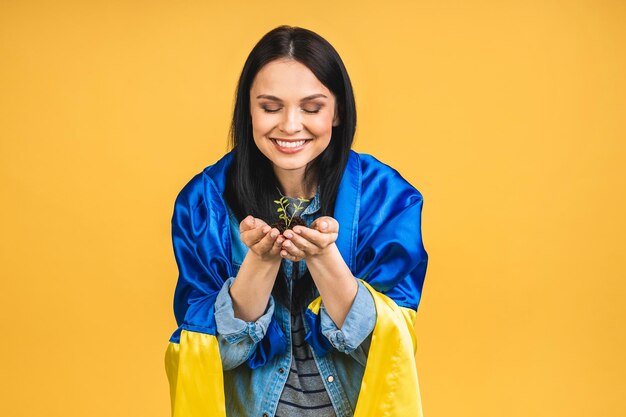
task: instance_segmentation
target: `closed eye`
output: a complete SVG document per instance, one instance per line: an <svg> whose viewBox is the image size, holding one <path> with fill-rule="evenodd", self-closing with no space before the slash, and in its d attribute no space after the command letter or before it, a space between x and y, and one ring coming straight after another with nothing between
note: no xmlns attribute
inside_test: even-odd
<svg viewBox="0 0 626 417"><path fill-rule="evenodd" d="M282 109L271 109L264 107L261 108L267 113L276 113L280 111ZM312 110L302 109L305 113L312 114L320 113L319 112L321 108L321 107L316 108L318 109Z"/></svg>

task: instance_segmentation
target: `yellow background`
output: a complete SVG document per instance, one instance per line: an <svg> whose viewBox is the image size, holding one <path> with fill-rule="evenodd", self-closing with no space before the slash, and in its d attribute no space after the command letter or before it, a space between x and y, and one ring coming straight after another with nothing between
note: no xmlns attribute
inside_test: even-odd
<svg viewBox="0 0 626 417"><path fill-rule="evenodd" d="M163 361L167 340L176 327L171 306L177 271L170 242L170 221L175 195L192 176L225 154L236 81L248 52L263 34L279 24L299 25L322 34L339 50L352 79L359 111L355 150L372 154L398 170L424 194L423 234L430 261L418 317L418 363L426 417L625 416L626 278L623 256L625 228L626 3L622 1L481 1L345 2L57 1L2 1L0 5L0 82L1 268L0 309L2 324L0 397L3 416L169 416L169 396Z"/></svg>

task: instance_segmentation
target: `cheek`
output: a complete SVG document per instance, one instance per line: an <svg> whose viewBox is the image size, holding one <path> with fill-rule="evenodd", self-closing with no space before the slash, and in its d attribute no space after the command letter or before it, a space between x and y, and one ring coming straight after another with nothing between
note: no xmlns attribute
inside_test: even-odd
<svg viewBox="0 0 626 417"><path fill-rule="evenodd" d="M267 124L267 119L259 115L252 114L252 127L255 132L260 132L264 130L264 128Z"/></svg>
<svg viewBox="0 0 626 417"><path fill-rule="evenodd" d="M321 117L313 121L310 125L310 129L321 134L327 134L332 131L332 114L325 114L324 117Z"/></svg>

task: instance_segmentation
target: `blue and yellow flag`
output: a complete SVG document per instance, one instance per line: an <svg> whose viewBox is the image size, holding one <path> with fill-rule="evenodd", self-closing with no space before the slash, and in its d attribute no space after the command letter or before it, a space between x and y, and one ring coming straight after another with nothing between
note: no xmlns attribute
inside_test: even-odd
<svg viewBox="0 0 626 417"><path fill-rule="evenodd" d="M338 192L334 218L341 224L336 244L353 275L361 279L374 298L377 316L355 413L356 417L384 416L393 417L423 416L415 360L416 345L414 322L421 295L428 259L421 237L421 213L423 201L421 194L393 169L370 156L351 151ZM226 416L223 375L214 316L215 299L225 280L233 274L228 213L222 197L226 173L234 155L232 150L216 163L206 168L186 185L177 197L172 220L172 237L179 275L174 298L174 312L179 326L170 339L165 356L166 370L169 382L173 417ZM273 355L271 343L258 343L259 358ZM322 302L319 297L308 305L307 315L317 316Z"/></svg>

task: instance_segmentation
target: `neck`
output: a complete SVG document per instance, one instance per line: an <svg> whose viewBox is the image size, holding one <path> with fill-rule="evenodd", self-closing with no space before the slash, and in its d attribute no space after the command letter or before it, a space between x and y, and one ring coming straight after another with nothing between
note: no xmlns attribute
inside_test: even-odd
<svg viewBox="0 0 626 417"><path fill-rule="evenodd" d="M317 181L310 178L305 181L304 174L304 168L300 171L293 171L275 170L275 173L280 185L281 193L286 196L293 197L302 197L308 199L314 197L317 187Z"/></svg>

